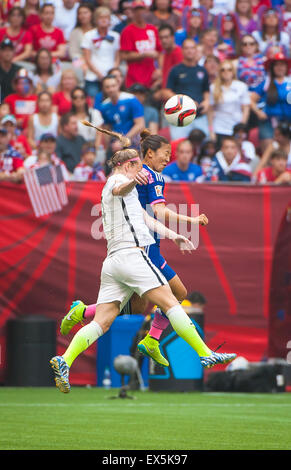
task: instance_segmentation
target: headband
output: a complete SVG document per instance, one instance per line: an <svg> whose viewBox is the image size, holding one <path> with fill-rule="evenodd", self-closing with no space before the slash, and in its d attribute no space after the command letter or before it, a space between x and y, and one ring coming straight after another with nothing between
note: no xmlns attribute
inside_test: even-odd
<svg viewBox="0 0 291 470"><path fill-rule="evenodd" d="M136 161L140 159L139 157L136 157L129 159L121 163L122 162L117 162L117 165L120 166L122 166L120 165L128 162L135 161Z"/></svg>

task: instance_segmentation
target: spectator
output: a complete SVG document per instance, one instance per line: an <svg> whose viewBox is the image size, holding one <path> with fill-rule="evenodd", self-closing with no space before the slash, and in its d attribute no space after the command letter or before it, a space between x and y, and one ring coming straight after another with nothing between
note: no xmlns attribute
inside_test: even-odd
<svg viewBox="0 0 291 470"><path fill-rule="evenodd" d="M180 25L180 17L175 13L173 11L171 3L171 0L153 0L150 9L150 11L146 14L145 19L146 23L154 25L158 30L160 26L165 24L173 26L174 31L178 29Z"/></svg>
<svg viewBox="0 0 291 470"><path fill-rule="evenodd" d="M54 20L53 25L59 29L63 31L64 35L66 41L68 41L71 33L76 23L77 19L77 11L80 4L75 0L60 0L56 3Z"/></svg>
<svg viewBox="0 0 291 470"><path fill-rule="evenodd" d="M179 63L183 61L183 56L182 51L180 47L176 45L175 40L175 30L170 26L166 25L162 25L159 29L159 38L161 43L162 51L161 59L162 67L162 88L166 88L167 81L169 72L171 68Z"/></svg>
<svg viewBox="0 0 291 470"><path fill-rule="evenodd" d="M50 93L46 91L42 91L38 96L37 101L37 113L33 114L29 119L28 124L28 137L29 143L33 149L37 148L39 140L43 134L50 134L57 137L59 120L57 113L53 112L53 108L52 97Z"/></svg>
<svg viewBox="0 0 291 470"><path fill-rule="evenodd" d="M249 117L250 107L250 99L248 89L246 85L242 82L235 79L235 69L233 63L227 60L221 63L218 77L210 87L210 104L208 116L210 133L212 139L216 139L219 147L223 136L231 136L233 132L233 127L239 123L247 123Z"/></svg>
<svg viewBox="0 0 291 470"><path fill-rule="evenodd" d="M269 159L271 165L260 170L259 170L256 178L256 182L263 184L270 182L277 184L284 184L288 183L291 184L291 169L287 169L287 155L284 151L280 150L275 150L271 152Z"/></svg>
<svg viewBox="0 0 291 470"><path fill-rule="evenodd" d="M6 97L14 92L13 86L12 85L15 77L20 68L19 66L13 63L14 49L13 42L8 38L3 40L0 44L0 82L1 86L0 89L1 99L0 101L2 104Z"/></svg>
<svg viewBox="0 0 291 470"><path fill-rule="evenodd" d="M203 30L203 15L202 11L198 8L191 8L188 19L187 20L187 24L186 28L176 29L175 37L175 41L178 46L182 46L183 42L186 38L191 38L197 43L199 43L202 30Z"/></svg>
<svg viewBox="0 0 291 470"><path fill-rule="evenodd" d="M56 108L58 114L61 115L68 113L71 109L72 105L71 94L73 89L79 84L77 76L73 69L65 69L62 73L61 77L59 90L53 94L53 103Z"/></svg>
<svg viewBox="0 0 291 470"><path fill-rule="evenodd" d="M31 27L35 25L40 23L40 13L39 0L25 0L24 8L25 18L24 28L29 31Z"/></svg>
<svg viewBox="0 0 291 470"><path fill-rule="evenodd" d="M81 46L83 51L84 59L88 68L85 78L85 88L86 94L94 98L96 94L100 91L102 79L105 77L110 69L119 65L120 58L119 55L120 39L119 34L113 31L109 31L110 23L110 17L111 13L109 9L105 7L98 7L94 14L94 20L97 28L86 33L85 34Z"/></svg>
<svg viewBox="0 0 291 470"><path fill-rule="evenodd" d="M259 51L257 42L253 36L249 34L247 34L241 37L241 48L237 64L237 76L239 80L245 83L248 87L250 91L256 88L259 84L265 80L266 74L264 63L264 57Z"/></svg>
<svg viewBox="0 0 291 470"><path fill-rule="evenodd" d="M90 145L85 145L82 150L82 155L81 162L75 167L73 175L73 181L106 181L106 177L103 169L100 163L95 161L96 159L96 152L94 147L90 147Z"/></svg>
<svg viewBox="0 0 291 470"><path fill-rule="evenodd" d="M186 39L183 44L182 48L183 56L183 61L179 64L173 67L170 71L167 84L167 88L164 93L166 99L176 94L185 94L191 97L198 105L198 110L196 119L189 125L185 127L178 127L170 126L171 138L175 140L183 137L187 137L190 131L195 128L201 129L207 137L208 133L208 127L207 114L209 103L209 85L207 72L205 68L197 64L196 56L197 52L197 46L193 39Z"/></svg>
<svg viewBox="0 0 291 470"><path fill-rule="evenodd" d="M9 138L9 145L19 152L24 159L31 154L31 148L28 141L27 137L17 129L17 123L16 119L13 115L7 114L1 120L1 127L7 130Z"/></svg>
<svg viewBox="0 0 291 470"><path fill-rule="evenodd" d="M166 181L195 181L198 177L202 175L202 170L200 166L196 164L191 162L193 156L192 143L188 140L182 140L178 145L176 151L176 161L169 164L165 168L162 173Z"/></svg>
<svg viewBox="0 0 291 470"><path fill-rule="evenodd" d="M104 126L108 127L113 131L121 133L131 139L133 143L138 140L138 135L145 126L143 105L142 105L135 96L129 93L120 91L120 86L116 78L109 75L103 79L103 91L107 97L101 104L99 109L102 115L104 122Z"/></svg>
<svg viewBox="0 0 291 470"><path fill-rule="evenodd" d="M200 153L197 158L197 163L201 168L204 176L207 174L210 169L212 162L212 161L216 154L217 149L216 148L216 142L210 139L206 139L208 140L205 140L201 147L200 152Z"/></svg>
<svg viewBox="0 0 291 470"><path fill-rule="evenodd" d="M53 4L43 4L40 10L40 16L41 22L31 27L31 31L33 38L33 43L34 55L39 49L43 48L48 49L51 53L53 59L64 59L66 55L66 42L63 33L61 29L57 28L53 25L55 12L55 8Z"/></svg>
<svg viewBox="0 0 291 470"><path fill-rule="evenodd" d="M81 123L82 120L86 120L93 123L95 125L100 127L103 123L103 119L100 112L96 109L93 109L89 107L86 94L83 88L77 87L73 89L71 94L72 102L72 106L71 110L73 114L77 117L78 127L78 133L83 137L86 142L94 142L97 149L101 142L101 134L94 129L86 126Z"/></svg>
<svg viewBox="0 0 291 470"><path fill-rule="evenodd" d="M273 137L274 131L274 126L276 127L277 122L281 120L287 120L291 121L291 103L288 99L290 92L290 77L288 71L291 65L291 60L279 53L271 60L267 61L266 66L268 73L266 80L253 90L251 95L252 103L252 109L258 118L259 138L262 143L262 150L265 150Z"/></svg>
<svg viewBox="0 0 291 470"><path fill-rule="evenodd" d="M220 42L217 48L219 55L220 60L233 59L237 57L240 40L240 34L239 29L235 15L231 13L219 16L218 29Z"/></svg>
<svg viewBox="0 0 291 470"><path fill-rule="evenodd" d="M15 92L9 95L5 98L5 102L9 105L10 110L10 114L12 114L16 117L17 121L17 127L25 131L27 127L29 118L35 112L36 108L37 96L33 92L33 86L32 81L28 73L25 69L20 69L16 74L13 83L14 90Z"/></svg>
<svg viewBox="0 0 291 470"><path fill-rule="evenodd" d="M209 82L210 84L214 82L216 79L218 75L219 71L219 67L220 61L218 57L214 55L211 55L207 56L204 63L204 67L206 70L208 74Z"/></svg>
<svg viewBox="0 0 291 470"><path fill-rule="evenodd" d="M32 80L36 93L40 93L42 91L47 91L51 93L56 92L61 80L61 71L56 70L53 62L51 53L48 49L40 48L36 54L35 61L36 68L32 76Z"/></svg>
<svg viewBox="0 0 291 470"><path fill-rule="evenodd" d="M215 18L215 14L213 10L213 0L200 0L199 4L204 16L204 22L205 28L209 28L213 27L214 22Z"/></svg>
<svg viewBox="0 0 291 470"><path fill-rule="evenodd" d="M235 14L241 37L242 35L250 34L254 31L258 29L257 21L253 18L252 7L252 0L236 0L235 9Z"/></svg>
<svg viewBox="0 0 291 470"><path fill-rule="evenodd" d="M122 18L120 22L113 27L113 31L117 32L117 33L121 34L121 33L125 27L131 24L133 16L132 11L133 11L132 6L132 1L122 1L124 2L120 2L120 7L122 14Z"/></svg>
<svg viewBox="0 0 291 470"><path fill-rule="evenodd" d="M136 97L143 106L144 112L145 127L153 134L158 134L159 126L159 114L156 108L148 104L147 105L148 89L144 85L138 84L134 84L129 88L129 92L136 96Z"/></svg>
<svg viewBox="0 0 291 470"><path fill-rule="evenodd" d="M84 138L78 134L78 125L76 116L72 113L67 113L62 115L60 119L60 132L57 138L56 143L56 155L64 162L66 166L68 171L72 174L76 166L81 160L81 153L82 147L85 142Z"/></svg>
<svg viewBox="0 0 291 470"><path fill-rule="evenodd" d="M110 69L107 76L111 76L115 77L118 83L119 87L121 91L125 91L124 81L124 77L122 72L120 68L118 67L112 67L114 68ZM98 109L106 97L102 88L101 87L101 91L96 94L94 101L94 109Z"/></svg>
<svg viewBox="0 0 291 470"><path fill-rule="evenodd" d="M31 33L24 28L25 16L24 10L18 6L14 6L8 13L8 26L0 29L0 42L7 38L11 40L14 46L14 51L13 62L17 62L24 61L30 59L32 52L32 37Z"/></svg>
<svg viewBox="0 0 291 470"><path fill-rule="evenodd" d="M225 137L222 142L221 149L216 154L213 159L209 170L204 179L204 181L219 181L228 182L232 181L241 182L249 182L251 179L251 169L248 161L241 154L236 140L232 137Z"/></svg>
<svg viewBox="0 0 291 470"><path fill-rule="evenodd" d="M291 0L285 0L283 4L281 4L281 12L283 19L283 29L289 34L290 42L291 44Z"/></svg>
<svg viewBox="0 0 291 470"><path fill-rule="evenodd" d="M127 62L126 87L128 88L135 83L140 83L149 88L154 87L155 81L160 79L160 71L156 63L159 63L161 48L157 28L151 24L147 24L145 20L146 8L143 1L137 0L132 3L133 13L133 22L123 29L120 40L121 48L121 57Z"/></svg>
<svg viewBox="0 0 291 470"><path fill-rule="evenodd" d="M199 65L203 66L205 61L208 56L213 55L219 57L219 52L217 48L219 38L217 29L216 29L212 27L204 30L201 35L200 42L202 49L202 56L198 63Z"/></svg>
<svg viewBox="0 0 291 470"><path fill-rule="evenodd" d="M24 170L23 167L23 160L21 156L9 143L9 134L5 128L0 128L0 181L22 182Z"/></svg>
<svg viewBox="0 0 291 470"><path fill-rule="evenodd" d="M252 171L253 171L258 164L259 160L256 154L256 150L254 144L248 140L248 128L246 124L240 123L235 125L233 129L233 135L238 145L240 151L244 158L249 161Z"/></svg>
<svg viewBox="0 0 291 470"><path fill-rule="evenodd" d="M290 50L289 39L289 35L284 31L280 31L280 26L278 13L273 9L266 9L262 17L262 23L260 29L252 33L254 37L257 41L259 45L259 49L262 54L265 55L267 54L267 49L272 46L282 46L284 49L285 56L289 56Z"/></svg>
<svg viewBox="0 0 291 470"><path fill-rule="evenodd" d="M85 33L86 33L94 28L93 16L94 10L93 6L89 3L81 3L78 8L77 13L77 20L76 25L73 29L70 35L68 43L68 50L69 58L73 61L74 66L81 67L85 70L86 68L85 63L83 58L83 54L81 46Z"/></svg>
<svg viewBox="0 0 291 470"><path fill-rule="evenodd" d="M290 122L286 121L282 121L274 130L274 138L270 142L266 148L263 154L259 163L254 172L255 178L260 170L264 168L267 164L270 158L271 153L276 150L279 150L283 152L287 155L287 168L291 170L291 126Z"/></svg>

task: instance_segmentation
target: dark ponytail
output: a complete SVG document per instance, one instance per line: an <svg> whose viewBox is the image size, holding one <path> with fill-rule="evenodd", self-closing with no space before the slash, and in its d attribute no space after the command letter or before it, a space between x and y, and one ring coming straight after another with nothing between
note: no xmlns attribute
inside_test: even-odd
<svg viewBox="0 0 291 470"><path fill-rule="evenodd" d="M156 151L164 144L169 144L169 142L165 137L155 134L151 134L149 130L148 129L144 129L140 134L141 140L140 147L141 145L141 152L144 159L146 155L148 150Z"/></svg>

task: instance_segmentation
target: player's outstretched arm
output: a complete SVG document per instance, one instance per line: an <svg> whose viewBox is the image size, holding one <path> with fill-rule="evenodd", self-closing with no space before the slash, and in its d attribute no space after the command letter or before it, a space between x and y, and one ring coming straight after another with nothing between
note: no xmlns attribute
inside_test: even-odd
<svg viewBox="0 0 291 470"><path fill-rule="evenodd" d="M185 249L190 252L195 249L195 248L191 241L184 236L175 232L175 231L171 230L164 225L159 221L150 216L145 210L143 210L144 214L144 219L147 226L154 232L159 234L161 238L167 238L173 240L174 242L179 248L183 253Z"/></svg>
<svg viewBox="0 0 291 470"><path fill-rule="evenodd" d="M195 217L191 217L183 214L179 214L176 212L166 207L167 206L163 203L158 203L153 206L153 210L156 217L160 220L162 220L168 222L173 222L171 221L178 222L189 222L193 224L197 224L202 225L204 226L208 224L208 219L206 215L204 214L200 214L199 216Z"/></svg>
<svg viewBox="0 0 291 470"><path fill-rule="evenodd" d="M136 184L146 184L148 183L148 179L147 175L144 170L142 170L136 174L135 178L134 178L127 182L119 185L117 186L112 189L112 194L115 196L125 197L130 191L132 191Z"/></svg>

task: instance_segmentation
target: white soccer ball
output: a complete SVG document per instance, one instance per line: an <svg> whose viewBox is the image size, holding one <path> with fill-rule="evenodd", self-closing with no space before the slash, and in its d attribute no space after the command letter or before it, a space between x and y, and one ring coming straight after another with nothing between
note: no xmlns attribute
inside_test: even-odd
<svg viewBox="0 0 291 470"><path fill-rule="evenodd" d="M179 127L183 127L188 125L195 119L197 112L197 107L193 99L186 95L179 94L169 98L164 107L164 115L169 124Z"/></svg>

